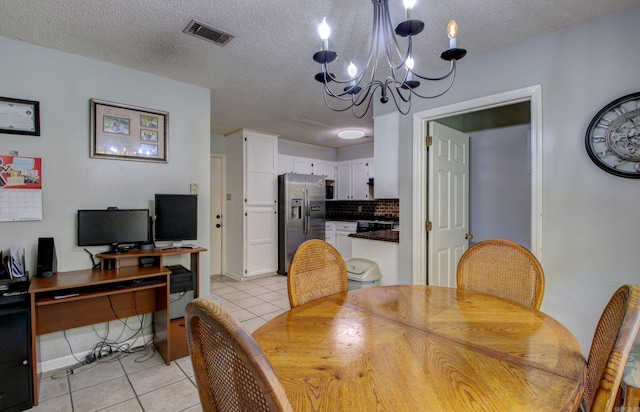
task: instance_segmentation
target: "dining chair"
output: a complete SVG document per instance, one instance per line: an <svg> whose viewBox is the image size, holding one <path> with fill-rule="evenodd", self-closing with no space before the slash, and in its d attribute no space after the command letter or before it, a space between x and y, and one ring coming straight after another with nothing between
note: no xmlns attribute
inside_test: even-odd
<svg viewBox="0 0 640 412"><path fill-rule="evenodd" d="M502 239L492 239L478 242L467 249L460 259L457 268L457 288L464 290L470 290L508 299L532 308L539 309L541 305L544 293L545 280L543 270L540 264L533 254L518 243Z"/></svg>
<svg viewBox="0 0 640 412"><path fill-rule="evenodd" d="M587 362L587 373L582 404L583 410L593 412L610 411L614 410L614 403L622 378L626 362L640 328L640 286L634 285L624 285L615 292L604 309L596 327Z"/></svg>
<svg viewBox="0 0 640 412"><path fill-rule="evenodd" d="M304 242L300 245L292 257L289 267L287 283L289 301L292 308L322 297L348 290L348 278L346 265L344 260L338 251L328 243L319 239L312 239Z"/></svg>
<svg viewBox="0 0 640 412"><path fill-rule="evenodd" d="M187 339L202 408L205 411L294 411L272 366L249 332L231 315L214 301L206 298L196 298L187 304L185 311Z"/></svg>

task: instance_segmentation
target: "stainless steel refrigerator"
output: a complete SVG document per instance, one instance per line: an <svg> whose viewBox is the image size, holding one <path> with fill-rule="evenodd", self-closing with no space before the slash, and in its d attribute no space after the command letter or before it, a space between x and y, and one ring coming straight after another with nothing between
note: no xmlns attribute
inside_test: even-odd
<svg viewBox="0 0 640 412"><path fill-rule="evenodd" d="M283 275L287 274L291 258L300 244L309 239L320 239L325 240L325 198L326 192L324 176L288 173L278 176L278 273Z"/></svg>

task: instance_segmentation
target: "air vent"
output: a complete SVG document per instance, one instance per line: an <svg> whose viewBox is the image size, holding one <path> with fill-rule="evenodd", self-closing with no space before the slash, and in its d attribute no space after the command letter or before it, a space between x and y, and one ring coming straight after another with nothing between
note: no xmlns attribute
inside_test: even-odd
<svg viewBox="0 0 640 412"><path fill-rule="evenodd" d="M183 31L183 32L209 41L221 46L224 46L232 40L235 36L231 34L225 32L219 29L206 25L195 20L192 20Z"/></svg>

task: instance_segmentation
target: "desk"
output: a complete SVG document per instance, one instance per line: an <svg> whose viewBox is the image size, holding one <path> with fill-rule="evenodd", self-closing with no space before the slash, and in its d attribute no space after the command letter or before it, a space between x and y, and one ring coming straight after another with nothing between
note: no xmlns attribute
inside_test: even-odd
<svg viewBox="0 0 640 412"><path fill-rule="evenodd" d="M114 320L147 313L154 313L154 342L157 349L167 364L172 360L188 355L184 318L170 319L170 281L171 271L164 266L163 257L170 255L190 254L191 269L195 278L194 291L197 297L199 265L199 253L207 250L203 248L142 251L136 250L119 254L100 254L103 264L108 258L116 261L112 264L118 269L106 270L102 269L61 272L50 278L33 278L29 288L31 306L32 370L34 385L34 405L38 404L37 354L36 337L38 335ZM149 266L139 266L140 258L153 258L153 263Z"/></svg>
<svg viewBox="0 0 640 412"><path fill-rule="evenodd" d="M293 309L271 320L252 334L275 368L295 411L338 411L342 410L383 411L473 411L554 411L575 410L581 400L586 369L584 356L577 340L565 327L543 313L506 300L470 291L428 286L386 286L341 293L313 301Z"/></svg>

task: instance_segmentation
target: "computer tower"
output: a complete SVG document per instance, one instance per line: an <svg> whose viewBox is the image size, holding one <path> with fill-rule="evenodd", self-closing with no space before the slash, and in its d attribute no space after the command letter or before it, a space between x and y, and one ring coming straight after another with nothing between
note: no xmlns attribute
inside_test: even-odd
<svg viewBox="0 0 640 412"><path fill-rule="evenodd" d="M190 301L194 299L195 278L193 273L181 265L175 265L173 266L167 266L171 271L172 273L170 277L170 319L183 318L186 306Z"/></svg>
<svg viewBox="0 0 640 412"><path fill-rule="evenodd" d="M51 277L57 273L57 261L54 242L54 238L39 238L38 241L37 260L36 277L46 278Z"/></svg>

